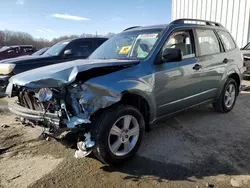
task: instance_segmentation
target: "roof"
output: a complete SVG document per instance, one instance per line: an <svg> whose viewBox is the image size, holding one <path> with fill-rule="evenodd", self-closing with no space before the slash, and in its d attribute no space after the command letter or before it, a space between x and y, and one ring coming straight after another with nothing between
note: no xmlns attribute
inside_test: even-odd
<svg viewBox="0 0 250 188"><path fill-rule="evenodd" d="M128 31L129 29L129 31L134 30L141 30L156 29L164 29L169 25L167 24L160 24L162 25L157 25L143 26L136 26L125 29L124 31Z"/></svg>
<svg viewBox="0 0 250 188"><path fill-rule="evenodd" d="M99 37L80 37L78 38L66 39L58 42L71 42L77 40L93 39L96 40L97 39L102 40L106 40L109 38Z"/></svg>
<svg viewBox="0 0 250 188"><path fill-rule="evenodd" d="M155 25L147 26L135 26L125 29L124 31L144 30L151 29L163 29L168 28L166 27L170 25L173 26L179 26L183 25L184 26L188 26L188 25L193 27L200 26L211 27L219 29L226 30L221 24L213 21L205 20L196 19L182 18L184 19L180 19L172 21L170 24Z"/></svg>

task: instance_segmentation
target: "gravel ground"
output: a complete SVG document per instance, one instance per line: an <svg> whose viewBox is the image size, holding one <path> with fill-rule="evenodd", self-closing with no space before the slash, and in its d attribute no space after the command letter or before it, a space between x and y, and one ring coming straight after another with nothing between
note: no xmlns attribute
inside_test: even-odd
<svg viewBox="0 0 250 188"><path fill-rule="evenodd" d="M2 110L7 108L7 102L5 98L0 98L0 109Z"/></svg>
<svg viewBox="0 0 250 188"><path fill-rule="evenodd" d="M10 127L0 127L0 187L16 187L20 188L29 187L101 187L158 187L177 188L208 187L229 188L233 185L245 188L250 188L250 145L250 126L249 122L250 116L250 92L246 91L240 94L236 105L232 112L225 114L219 114L214 112L211 106L201 107L195 108L173 118L162 121L156 124L153 128L151 132L145 134L145 137L137 156L131 161L118 168L109 167L102 164L94 158L90 158L74 159L74 149L69 148L62 144L53 140L47 141L39 141L35 139L42 133L42 128L26 126L16 122L14 116L5 112L0 114L0 124L5 124Z"/></svg>

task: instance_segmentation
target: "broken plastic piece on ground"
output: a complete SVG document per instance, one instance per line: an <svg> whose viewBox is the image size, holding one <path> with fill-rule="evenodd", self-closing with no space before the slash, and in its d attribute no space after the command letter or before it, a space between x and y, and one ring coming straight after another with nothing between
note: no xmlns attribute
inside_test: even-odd
<svg viewBox="0 0 250 188"><path fill-rule="evenodd" d="M85 141L81 141L77 143L77 146L78 150L76 151L74 156L76 157L74 158L82 158L87 156L91 154L92 150L91 149L95 144L95 142L91 140L91 135L89 132L84 134L85 138Z"/></svg>
<svg viewBox="0 0 250 188"><path fill-rule="evenodd" d="M91 149L95 144L94 140L93 142L92 140L91 142L90 133L87 133L84 135L86 139L84 140L86 141L81 141L77 143L77 148L82 151L87 151Z"/></svg>
<svg viewBox="0 0 250 188"><path fill-rule="evenodd" d="M5 128L9 128L10 126L6 124L1 124L1 126L0 127Z"/></svg>
<svg viewBox="0 0 250 188"><path fill-rule="evenodd" d="M82 158L86 157L91 154L92 150L87 151L77 150L76 151L74 157L77 158Z"/></svg>

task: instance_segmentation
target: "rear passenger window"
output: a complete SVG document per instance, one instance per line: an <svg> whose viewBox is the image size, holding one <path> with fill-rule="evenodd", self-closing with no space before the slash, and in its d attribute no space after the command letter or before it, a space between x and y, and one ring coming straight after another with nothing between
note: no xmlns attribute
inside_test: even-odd
<svg viewBox="0 0 250 188"><path fill-rule="evenodd" d="M236 46L231 36L228 32L222 31L217 31L219 36L221 39L224 46L227 51L228 51L232 50L236 48Z"/></svg>
<svg viewBox="0 0 250 188"><path fill-rule="evenodd" d="M199 45L200 53L201 56L205 55L209 55L213 54L220 53L220 47L219 42L213 30L207 29L198 29L196 30L197 34L198 40Z"/></svg>

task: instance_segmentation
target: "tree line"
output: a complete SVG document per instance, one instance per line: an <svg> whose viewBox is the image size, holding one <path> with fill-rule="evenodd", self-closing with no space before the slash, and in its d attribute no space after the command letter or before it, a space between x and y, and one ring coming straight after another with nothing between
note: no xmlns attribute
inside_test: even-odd
<svg viewBox="0 0 250 188"><path fill-rule="evenodd" d="M87 34L83 33L82 35L74 35L62 36L49 40L41 38L37 39L35 38L31 35L25 32L13 31L7 30L1 31L0 29L0 47L4 46L21 45L33 45L36 49L40 49L44 47L48 47L52 46L58 42L64 40L73 38L84 37L96 37L96 35L91 34ZM109 33L106 35L98 35L98 37L107 37L109 38L115 35L114 33Z"/></svg>

